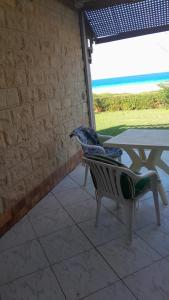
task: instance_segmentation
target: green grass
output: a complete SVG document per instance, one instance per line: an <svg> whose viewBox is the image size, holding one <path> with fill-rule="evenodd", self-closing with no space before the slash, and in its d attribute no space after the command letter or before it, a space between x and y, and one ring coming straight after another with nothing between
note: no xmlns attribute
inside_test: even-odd
<svg viewBox="0 0 169 300"><path fill-rule="evenodd" d="M112 112L105 112L97 113L95 114L96 122L96 130L101 133L106 134L112 135L114 136L130 128L147 128L151 129L155 128L162 129L169 129L169 110L163 109L151 109L147 110L120 111Z"/></svg>

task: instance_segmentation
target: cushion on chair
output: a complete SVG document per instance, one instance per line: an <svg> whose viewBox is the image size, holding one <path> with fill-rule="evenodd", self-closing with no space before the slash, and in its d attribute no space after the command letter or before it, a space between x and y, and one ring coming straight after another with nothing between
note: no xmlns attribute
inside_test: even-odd
<svg viewBox="0 0 169 300"><path fill-rule="evenodd" d="M138 197L142 192L143 194L143 191L147 189L150 184L150 179L151 178L147 177L145 178L144 178L138 181L135 185L135 197Z"/></svg>
<svg viewBox="0 0 169 300"><path fill-rule="evenodd" d="M71 134L70 133L70 137L77 136L80 140L81 142L85 144L96 145L100 145L100 144L97 134L94 129L90 128L86 128L86 127L81 126L73 130Z"/></svg>
<svg viewBox="0 0 169 300"><path fill-rule="evenodd" d="M112 157L116 158L121 156L122 154L122 150L120 148L116 148L114 147L110 148L104 147L104 149L106 153L106 155L111 157L114 158Z"/></svg>
<svg viewBox="0 0 169 300"><path fill-rule="evenodd" d="M140 180L135 184L128 174L124 173L121 174L120 182L123 195L123 197L127 200L132 198L132 189L133 185L134 183L134 187L135 194L134 197L137 197L147 189L150 183L150 178L148 177L144 178ZM112 159L113 158L108 157L104 155L85 155L85 157L93 160L121 167L128 169L128 167L121 163ZM92 179L95 187L97 190L97 186L96 181L91 171L91 173Z"/></svg>
<svg viewBox="0 0 169 300"><path fill-rule="evenodd" d="M83 143L89 145L102 146L99 141L98 135L97 134L95 130L91 128L88 128L81 126L75 129L74 129L70 135L70 137L77 136L80 140ZM113 157L116 158L121 156L122 155L122 151L120 148L110 147L112 148L106 147L104 147L105 152L107 156ZM99 150L101 149L89 148L91 149L82 147L85 154L94 155L104 153Z"/></svg>

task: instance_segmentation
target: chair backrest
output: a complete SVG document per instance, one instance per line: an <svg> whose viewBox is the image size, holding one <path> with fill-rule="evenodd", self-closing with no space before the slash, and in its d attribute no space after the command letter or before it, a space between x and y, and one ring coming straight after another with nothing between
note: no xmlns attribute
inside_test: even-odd
<svg viewBox="0 0 169 300"><path fill-rule="evenodd" d="M70 137L73 137L74 136L78 138L81 143L89 145L100 145L99 140L97 134L94 129L81 126L75 129L71 132Z"/></svg>
<svg viewBox="0 0 169 300"><path fill-rule="evenodd" d="M126 167L122 166L114 165L106 163L84 157L84 159L85 163L89 165L93 182L99 196L103 197L104 196L110 197L119 202L123 202L127 200L127 199L134 200L135 191L134 182L134 178L135 180L138 176L133 172Z"/></svg>

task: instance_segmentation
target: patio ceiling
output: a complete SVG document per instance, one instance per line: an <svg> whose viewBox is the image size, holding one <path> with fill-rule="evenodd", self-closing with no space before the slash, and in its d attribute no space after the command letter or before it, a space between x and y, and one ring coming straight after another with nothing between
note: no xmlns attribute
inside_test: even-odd
<svg viewBox="0 0 169 300"><path fill-rule="evenodd" d="M148 34L169 30L169 0L146 0L142 1L134 0L108 0L104 1L100 0L86 1L88 0L80 0L76 1L76 5L83 10L86 18L86 23L87 27L88 37L97 43L102 43L112 41Z"/></svg>

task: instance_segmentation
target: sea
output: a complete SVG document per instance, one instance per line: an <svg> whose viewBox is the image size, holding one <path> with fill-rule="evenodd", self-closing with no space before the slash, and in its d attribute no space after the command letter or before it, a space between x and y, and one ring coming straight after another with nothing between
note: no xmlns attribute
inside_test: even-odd
<svg viewBox="0 0 169 300"><path fill-rule="evenodd" d="M160 89L160 84L169 84L169 72L160 72L162 73L157 73L145 74L129 76L121 77L116 77L108 78L93 80L92 83L92 87L93 93L97 94L104 93L110 93L114 94L125 93L137 93L149 91L155 91Z"/></svg>

